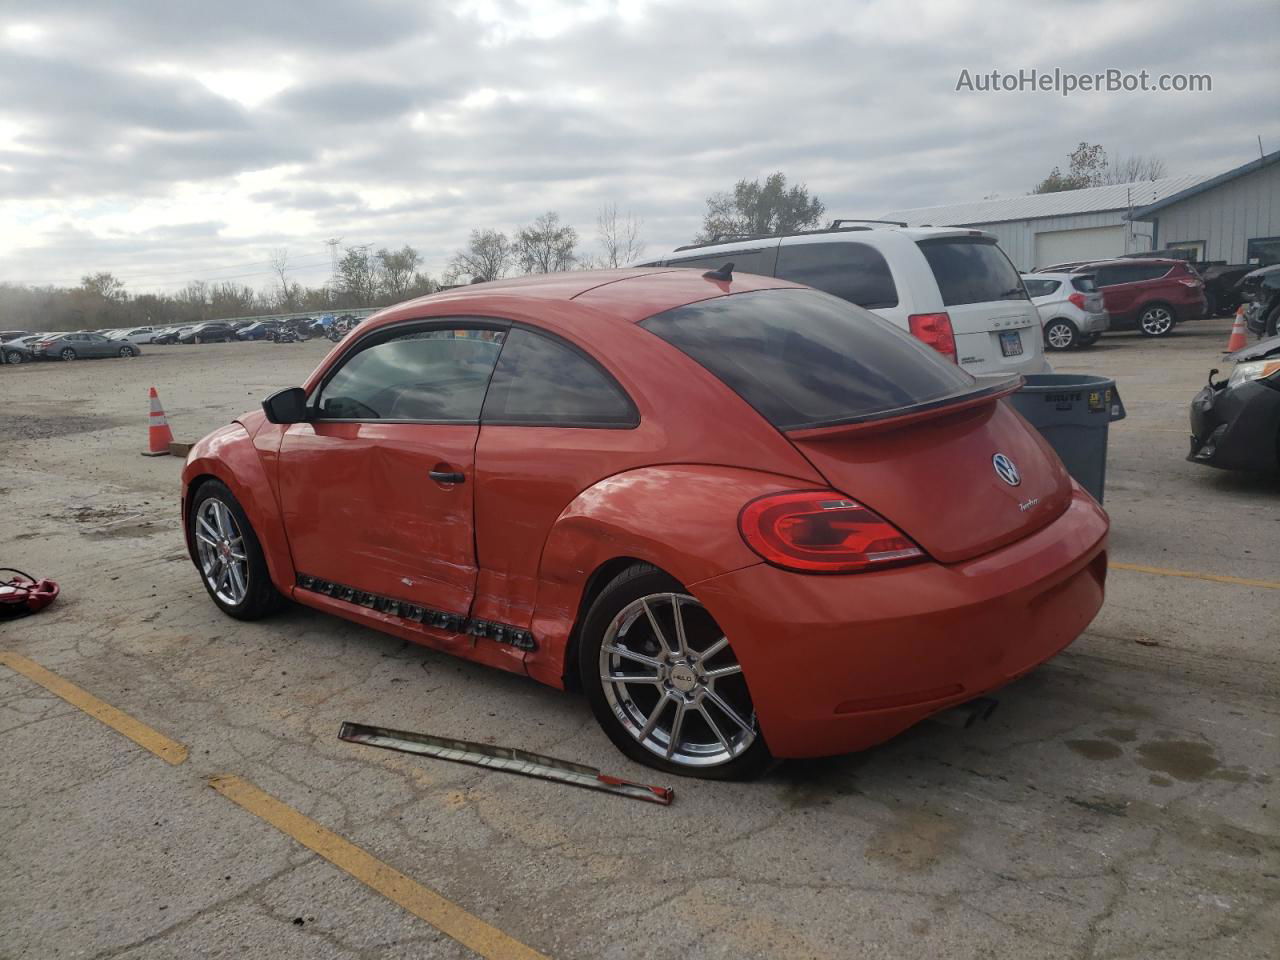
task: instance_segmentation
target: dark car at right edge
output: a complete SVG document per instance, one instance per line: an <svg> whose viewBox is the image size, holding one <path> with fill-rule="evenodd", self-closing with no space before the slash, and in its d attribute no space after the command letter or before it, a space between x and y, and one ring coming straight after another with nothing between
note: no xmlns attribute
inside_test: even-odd
<svg viewBox="0 0 1280 960"><path fill-rule="evenodd" d="M1209 382L1192 401L1190 412L1191 434L1188 461L1226 469L1262 472L1280 469L1280 336L1275 336L1230 355L1227 359L1236 363L1227 380L1213 381L1218 369L1210 370Z"/></svg>

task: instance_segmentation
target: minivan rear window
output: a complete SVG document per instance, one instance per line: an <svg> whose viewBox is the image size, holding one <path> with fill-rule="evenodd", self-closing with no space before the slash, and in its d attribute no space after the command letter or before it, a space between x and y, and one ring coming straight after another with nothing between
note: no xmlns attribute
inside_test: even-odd
<svg viewBox="0 0 1280 960"><path fill-rule="evenodd" d="M718 269L731 261L734 265L734 272L772 276L777 255L777 241L763 248L736 250L668 260L666 265L674 267L697 268L708 270Z"/></svg>
<svg viewBox="0 0 1280 960"><path fill-rule="evenodd" d="M857 422L969 394L979 389L974 378L899 328L861 308L815 290L786 289L755 291L702 301L663 312L642 321L641 325L702 365L779 429L797 429Z"/></svg>
<svg viewBox="0 0 1280 960"><path fill-rule="evenodd" d="M1027 299L1027 295L1016 269L993 239L967 237L945 237L919 241L918 244L929 263L939 287L944 305L949 306L1005 300Z"/></svg>

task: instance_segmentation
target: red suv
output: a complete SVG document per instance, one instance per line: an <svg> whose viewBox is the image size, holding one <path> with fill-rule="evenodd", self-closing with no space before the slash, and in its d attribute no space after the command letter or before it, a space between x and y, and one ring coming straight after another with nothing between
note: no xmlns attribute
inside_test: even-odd
<svg viewBox="0 0 1280 960"><path fill-rule="evenodd" d="M1094 275L1096 285L1102 292L1111 330L1136 328L1146 336L1161 337L1170 334L1176 323L1202 319L1206 312L1206 301L1203 282L1193 268L1182 259L1120 259L1090 263L1076 267L1072 272L1086 272Z"/></svg>

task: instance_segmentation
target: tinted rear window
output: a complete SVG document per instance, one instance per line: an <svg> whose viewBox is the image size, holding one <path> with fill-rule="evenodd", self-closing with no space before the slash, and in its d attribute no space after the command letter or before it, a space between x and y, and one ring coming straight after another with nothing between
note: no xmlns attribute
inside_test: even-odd
<svg viewBox="0 0 1280 960"><path fill-rule="evenodd" d="M776 269L777 277L813 287L868 309L893 307L898 304L898 295L890 269L882 254L866 244L850 242L787 244L779 248Z"/></svg>
<svg viewBox="0 0 1280 960"><path fill-rule="evenodd" d="M700 363L780 430L852 422L901 409L966 394L976 389L974 378L887 321L835 297L809 290L765 290L717 298L681 307L648 318L641 325Z"/></svg>
<svg viewBox="0 0 1280 960"><path fill-rule="evenodd" d="M943 238L922 241L918 244L929 263L939 287L944 305L950 306L1004 300L1028 299L1020 278L1008 258L995 242L978 238Z"/></svg>
<svg viewBox="0 0 1280 960"><path fill-rule="evenodd" d="M1094 277L1086 275L1087 276L1076 276L1072 278L1072 285L1075 290L1084 293L1091 293L1097 290Z"/></svg>

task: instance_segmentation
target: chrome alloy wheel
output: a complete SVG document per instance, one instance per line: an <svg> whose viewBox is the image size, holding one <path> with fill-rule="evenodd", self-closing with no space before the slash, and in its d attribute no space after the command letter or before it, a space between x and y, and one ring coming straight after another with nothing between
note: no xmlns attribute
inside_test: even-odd
<svg viewBox="0 0 1280 960"><path fill-rule="evenodd" d="M242 533L227 505L214 496L201 502L196 514L195 533L201 570L210 588L221 601L234 606L243 602L247 593L248 577L248 560Z"/></svg>
<svg viewBox="0 0 1280 960"><path fill-rule="evenodd" d="M639 598L623 608L608 626L601 648L599 662L603 692L611 710L629 734L649 751L675 764L696 767L711 767L731 761L749 748L758 735L754 711L741 669L728 641L705 608L691 595L659 592Z"/></svg>
<svg viewBox="0 0 1280 960"><path fill-rule="evenodd" d="M1141 328L1146 334L1154 336L1160 336L1169 332L1173 325L1173 315L1169 309L1161 306L1151 307L1144 311L1140 319Z"/></svg>
<svg viewBox="0 0 1280 960"><path fill-rule="evenodd" d="M1048 327L1045 335L1048 342L1054 349L1065 350L1071 347L1075 338L1074 332L1070 326L1061 322L1053 322Z"/></svg>

